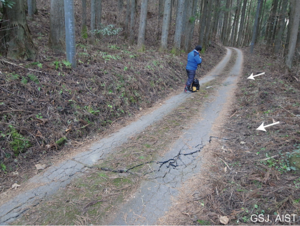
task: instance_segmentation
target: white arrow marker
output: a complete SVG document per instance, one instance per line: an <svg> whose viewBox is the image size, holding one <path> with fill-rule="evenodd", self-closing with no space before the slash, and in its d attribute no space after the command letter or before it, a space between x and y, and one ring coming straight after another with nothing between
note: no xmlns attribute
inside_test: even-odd
<svg viewBox="0 0 300 226"><path fill-rule="evenodd" d="M265 131L266 132L265 128L273 126L278 124L281 122L277 122L264 126L264 122L255 130Z"/></svg>
<svg viewBox="0 0 300 226"><path fill-rule="evenodd" d="M264 75L266 73L265 72L255 75L253 75L253 73L246 79L250 79L255 80L255 77L257 77L261 75Z"/></svg>

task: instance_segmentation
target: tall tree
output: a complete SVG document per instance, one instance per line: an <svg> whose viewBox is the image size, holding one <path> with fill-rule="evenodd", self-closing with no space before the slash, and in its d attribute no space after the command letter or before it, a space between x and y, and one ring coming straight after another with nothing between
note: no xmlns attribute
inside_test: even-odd
<svg viewBox="0 0 300 226"><path fill-rule="evenodd" d="M33 11L33 0L27 0L28 11L28 15L29 19L32 19L33 17L34 12Z"/></svg>
<svg viewBox="0 0 300 226"><path fill-rule="evenodd" d="M123 0L118 0L118 10L120 14L123 8L123 4L124 4Z"/></svg>
<svg viewBox="0 0 300 226"><path fill-rule="evenodd" d="M204 44L203 42L202 47L204 47L205 50L207 46L209 46L210 35L211 31L211 27L210 23L211 25L212 15L212 2L214 1L209 1L208 4L208 10L206 20L207 21L206 24L204 39Z"/></svg>
<svg viewBox="0 0 300 226"><path fill-rule="evenodd" d="M247 21L245 34L243 38L244 38L243 42L245 46L248 46L251 40L251 29L250 27L252 22L251 17L252 6L255 1L256 0L250 0L250 3L248 8L247 17L246 21Z"/></svg>
<svg viewBox="0 0 300 226"><path fill-rule="evenodd" d="M214 9L214 14L213 29L212 34L213 32L213 38L216 38L217 31L218 25L220 18L220 6L221 2L220 0L216 0L215 2Z"/></svg>
<svg viewBox="0 0 300 226"><path fill-rule="evenodd" d="M95 37L96 21L96 3L95 1L97 0L91 0L91 21L90 28L91 26L90 30L91 29L92 40L93 42Z"/></svg>
<svg viewBox="0 0 300 226"><path fill-rule="evenodd" d="M238 36L237 45L239 47L241 46L242 38L243 33L242 33L244 29L245 16L247 3L247 0L244 0L243 5L241 17L241 20L239 28Z"/></svg>
<svg viewBox="0 0 300 226"><path fill-rule="evenodd" d="M274 50L275 54L276 52L277 54L280 49L281 45L283 36L283 32L286 25L285 22L286 13L287 5L288 1L283 1L283 2L280 15L279 16L279 27L280 27L277 34L275 42L275 46Z"/></svg>
<svg viewBox="0 0 300 226"><path fill-rule="evenodd" d="M182 25L183 20L184 2L184 0L178 0L178 4L176 20L176 28L174 38L174 45L173 52L175 52L177 54L181 47L181 39L182 31L183 23Z"/></svg>
<svg viewBox="0 0 300 226"><path fill-rule="evenodd" d="M97 0L95 4L95 12L96 10L95 14L96 18L95 19L96 29L99 31L101 29L102 25L102 20L101 22L102 14L102 0ZM98 33L98 37L100 37L100 33Z"/></svg>
<svg viewBox="0 0 300 226"><path fill-rule="evenodd" d="M50 24L49 43L49 47L53 50L58 53L63 51L65 47L65 34L64 5L64 1L60 0L51 0L50 17Z"/></svg>
<svg viewBox="0 0 300 226"><path fill-rule="evenodd" d="M257 43L259 39L260 35L261 27L263 19L264 13L265 9L264 11L266 4L266 0L262 0L260 10L259 12L257 32L255 43Z"/></svg>
<svg viewBox="0 0 300 226"><path fill-rule="evenodd" d="M295 5L295 8L293 12L294 15L292 17L293 19L292 24L290 37L288 49L288 52L286 60L286 64L290 69L292 66L292 64L295 52L299 27L300 17L300 1L296 0L290 0L295 2L292 4Z"/></svg>
<svg viewBox="0 0 300 226"><path fill-rule="evenodd" d="M256 13L254 26L253 27L252 40L250 48L250 52L253 53L254 48L254 44L256 39L257 30L258 26L258 20L261 4L262 0L258 0L257 4L257 8Z"/></svg>
<svg viewBox="0 0 300 226"><path fill-rule="evenodd" d="M86 39L88 35L87 34L87 15L86 8L87 10L86 4L86 0L82 0L82 17L81 32L81 36Z"/></svg>
<svg viewBox="0 0 300 226"><path fill-rule="evenodd" d="M129 28L130 14L131 10L130 12L130 1L132 0L127 0L126 5L126 14L125 25L126 35L126 39L129 35Z"/></svg>
<svg viewBox="0 0 300 226"><path fill-rule="evenodd" d="M161 50L163 50L167 49L167 44L169 32L169 29L171 16L172 0L165 0L164 12L163 23L162 29L161 44Z"/></svg>
<svg viewBox="0 0 300 226"><path fill-rule="evenodd" d="M76 54L75 35L75 25L74 8L74 4L73 0L64 0L65 22L66 44L66 48L67 60L71 63L73 68L77 67L76 66Z"/></svg>
<svg viewBox="0 0 300 226"><path fill-rule="evenodd" d="M287 55L288 48L287 47L289 46L289 42L291 34L291 29L293 26L293 17L295 14L295 1L291 0L293 1L290 1L289 10L288 17L289 15L289 20L287 32L287 36L285 46L286 47L285 50L285 55Z"/></svg>
<svg viewBox="0 0 300 226"><path fill-rule="evenodd" d="M267 25L266 36L265 35L268 44L270 45L272 43L271 41L273 34L274 26L276 17L276 13L278 5L278 0L273 0L272 4L271 13L270 13Z"/></svg>
<svg viewBox="0 0 300 226"><path fill-rule="evenodd" d="M231 40L231 44L232 46L236 46L237 38L238 25L240 18L240 11L242 0L237 0L237 4L235 16L234 21L232 35L233 33Z"/></svg>
<svg viewBox="0 0 300 226"><path fill-rule="evenodd" d="M36 0L25 0L25 7L28 13L29 19L32 19L33 18L33 14L37 14L38 12L36 4Z"/></svg>
<svg viewBox="0 0 300 226"><path fill-rule="evenodd" d="M224 44L227 37L227 32L226 34L227 28L227 26L229 14L230 0L226 0L225 12L224 15L223 26L221 35L221 39L223 43Z"/></svg>
<svg viewBox="0 0 300 226"><path fill-rule="evenodd" d="M3 8L3 21L0 25L6 28L2 30L0 26L0 41L2 45L0 49L0 53L7 56L7 57L17 59L21 58L22 59L35 60L38 52L33 42L29 28L27 24L25 12L25 6L23 0L10 0L14 4L12 8L6 7Z"/></svg>
<svg viewBox="0 0 300 226"><path fill-rule="evenodd" d="M184 4L183 16L182 19L183 19L182 23L181 40L181 48L185 47L184 46L184 43L186 35L186 28L188 21L189 15L187 14L191 14L190 6L192 1L185 1Z"/></svg>
<svg viewBox="0 0 300 226"><path fill-rule="evenodd" d="M139 50L144 51L145 49L145 45L144 47L145 41L145 35L147 19L147 12L148 4L148 0L142 0L141 6L140 21L139 27L138 42L138 46Z"/></svg>
<svg viewBox="0 0 300 226"><path fill-rule="evenodd" d="M186 52L190 50L191 48L192 42L194 31L196 18L197 10L198 0L193 0L192 5L192 14L188 21L187 30L187 36L185 40L185 50Z"/></svg>
<svg viewBox="0 0 300 226"><path fill-rule="evenodd" d="M136 5L135 7L136 2L135 0L131 0L131 13L130 28L130 41L132 45L134 42L134 32L135 18L135 14L136 10L135 12Z"/></svg>
<svg viewBox="0 0 300 226"><path fill-rule="evenodd" d="M164 4L163 0L159 0L158 8L157 21L157 26L156 35L158 40L159 38L159 31L161 30L160 27L161 22L160 24L160 22L163 15L163 2Z"/></svg>
<svg viewBox="0 0 300 226"><path fill-rule="evenodd" d="M200 26L199 31L199 44L203 45L204 41L205 34L206 22L207 14L208 10L207 8L208 4L208 0L204 0L203 3L202 9L200 22L199 25Z"/></svg>

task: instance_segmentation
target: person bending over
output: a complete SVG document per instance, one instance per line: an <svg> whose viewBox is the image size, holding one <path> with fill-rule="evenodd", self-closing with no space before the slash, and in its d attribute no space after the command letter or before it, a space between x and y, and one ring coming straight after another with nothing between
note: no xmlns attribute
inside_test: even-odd
<svg viewBox="0 0 300 226"><path fill-rule="evenodd" d="M189 53L187 59L187 63L186 70L188 78L186 84L184 91L184 92L189 93L191 93L191 86L195 77L196 72L198 65L200 65L202 63L202 59L199 52L203 49L202 48L200 45L197 45L194 50Z"/></svg>

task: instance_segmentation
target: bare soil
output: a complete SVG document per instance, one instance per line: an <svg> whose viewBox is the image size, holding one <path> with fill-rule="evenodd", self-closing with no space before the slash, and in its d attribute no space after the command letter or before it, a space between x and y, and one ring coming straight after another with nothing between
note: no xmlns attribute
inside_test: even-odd
<svg viewBox="0 0 300 226"><path fill-rule="evenodd" d="M111 125L121 126L134 119L134 116L155 104L162 102L170 93L183 89L186 78L185 68L186 54L175 56L168 53L159 53L155 47L158 41L152 35L156 28L154 24L156 20L153 14L156 7L150 7L149 20L147 31L146 45L151 46L144 52L138 52L126 42L124 31L117 35L104 37L93 46L80 37L80 22L77 28L77 55L78 65L77 69L71 69L65 61L65 55L54 53L47 46L49 30L49 1L43 1L43 5L38 1L39 14L35 16L33 21L28 21L34 42L39 50L39 58L34 62L0 58L1 69L0 78L0 173L0 193L10 189L14 183L20 184L41 171L36 169L36 164L43 164L48 167L72 153L73 149L89 141L96 135L102 136L112 132L116 127ZM201 74L208 72L221 58L224 54L224 49L213 43L202 55L204 61L201 70ZM103 20L106 25L119 20L112 11L105 10ZM116 5L111 1L104 1L104 9L113 9ZM79 22L80 10L80 1L76 1L76 18ZM175 28L170 28L172 33Z"/></svg>
<svg viewBox="0 0 300 226"><path fill-rule="evenodd" d="M284 60L267 53L262 45L252 56L247 49L244 49L245 56L244 63L244 74L239 83L234 102L218 134L219 139L212 140L211 145L207 147L207 163L201 174L190 180L188 186L191 190L184 190L179 199L174 202L174 208L159 222L163 224L198 224L202 225L221 224L221 217L229 220L227 224L256 224L250 220L252 214L264 214L266 221L268 216L271 221L262 224L286 224L299 225L300 205L300 171L292 166L289 157L292 152L300 149L299 114L300 107L299 103L300 89L299 77L296 71L287 71L280 61ZM287 222L276 220L278 215L296 214L295 221ZM267 125L274 121L280 121L280 124L272 127L266 128L267 132L256 130L263 121ZM265 71L266 75L255 78L255 82L246 79L252 73L257 74Z"/></svg>

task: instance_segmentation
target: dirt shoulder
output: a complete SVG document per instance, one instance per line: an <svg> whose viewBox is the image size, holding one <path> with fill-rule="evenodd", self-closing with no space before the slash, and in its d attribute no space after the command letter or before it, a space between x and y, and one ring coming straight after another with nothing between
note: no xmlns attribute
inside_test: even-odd
<svg viewBox="0 0 300 226"><path fill-rule="evenodd" d="M78 41L77 47L78 67L72 71L64 59L64 55L59 55L50 51L46 45L47 33L42 28L41 33L34 33L33 38L40 47L40 52L47 52L47 57L40 57L39 61L33 62L14 61L1 58L0 91L0 122L1 128L0 135L0 193L10 189L14 183L21 185L34 175L40 172L36 165L47 168L71 153L74 148L79 147L96 135L102 136L111 133L117 125L121 126L134 119L134 116L162 101L172 93L182 90L186 79L185 69L186 55L178 56L159 53L154 49L149 49L144 53L137 52L133 47L126 44L116 42L109 45L100 45L94 46ZM201 70L202 75L210 70L224 56L224 48L215 45L207 49L207 53L202 55L205 62ZM45 22L48 15L41 13L36 20L40 22ZM39 23L30 24L33 31L41 29Z"/></svg>
<svg viewBox="0 0 300 226"><path fill-rule="evenodd" d="M202 225L211 224L254 224L259 214L263 214L265 221L269 218L269 222L264 221L263 224L299 224L300 206L300 182L299 159L300 142L299 113L299 100L300 92L298 79L295 72L286 72L279 62L280 62L262 51L252 55L245 49L244 73L238 84L235 100L231 107L230 114L225 118L226 123L219 129L218 139L214 139L207 148L207 163L201 174L191 180L188 186L192 188L192 192L182 194L177 206L162 221L162 223L179 224L198 224ZM264 122L266 126L274 121L280 121L279 125L266 128L267 132L255 130ZM257 74L265 71L265 76L257 77L254 82L246 79L252 73Z"/></svg>
<svg viewBox="0 0 300 226"><path fill-rule="evenodd" d="M193 94L191 97L194 101L187 101L182 104L170 114L166 116L160 121L150 126L144 131L136 136L132 137L127 143L111 151L111 154L105 159L97 163L94 167L90 167L89 171L81 178L75 180L64 189L54 196L49 200L42 203L36 207L31 208L21 219L13 224L68 224L72 223L77 224L105 224L110 221L110 217L119 209L122 203L132 198L132 194L137 191L142 181L146 179L152 173L152 169L151 165L161 156L168 151L173 142L187 129L193 121L193 117L196 117L202 106L208 101L208 97L214 93L214 88L205 89L208 87L218 87L219 81L214 80L204 85L201 92Z"/></svg>

